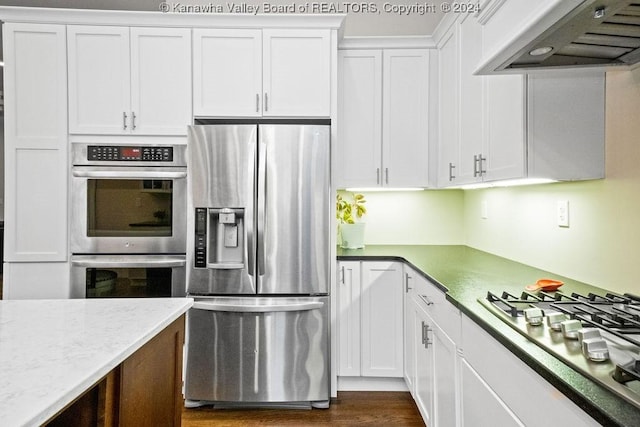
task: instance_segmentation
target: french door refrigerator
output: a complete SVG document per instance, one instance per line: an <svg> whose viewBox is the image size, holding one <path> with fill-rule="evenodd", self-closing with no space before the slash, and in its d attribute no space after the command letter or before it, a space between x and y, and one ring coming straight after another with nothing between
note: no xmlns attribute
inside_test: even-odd
<svg viewBox="0 0 640 427"><path fill-rule="evenodd" d="M327 407L329 403L329 260L330 206L330 129L328 121L291 124L199 124L189 127L190 235L188 241L187 293L195 299L187 318L185 397L189 407L203 404L280 405Z"/></svg>

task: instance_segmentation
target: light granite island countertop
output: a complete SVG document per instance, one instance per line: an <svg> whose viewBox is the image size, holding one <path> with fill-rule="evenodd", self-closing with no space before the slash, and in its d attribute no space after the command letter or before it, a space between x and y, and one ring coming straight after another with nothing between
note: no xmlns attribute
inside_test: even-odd
<svg viewBox="0 0 640 427"><path fill-rule="evenodd" d="M39 425L48 420L93 386L106 375L186 312L194 304L191 298L133 299L14 300L0 301L0 419L5 426Z"/></svg>

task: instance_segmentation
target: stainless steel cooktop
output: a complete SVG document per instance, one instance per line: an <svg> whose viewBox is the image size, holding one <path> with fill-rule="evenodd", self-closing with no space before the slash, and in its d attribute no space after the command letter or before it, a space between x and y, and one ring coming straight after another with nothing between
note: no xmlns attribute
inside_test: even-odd
<svg viewBox="0 0 640 427"><path fill-rule="evenodd" d="M520 333L573 368L640 408L640 297L627 294L623 295L607 294L603 296L592 294L586 295L542 292L532 293L526 291L518 296L504 292L501 296L489 292L486 299L479 299L480 303Z"/></svg>

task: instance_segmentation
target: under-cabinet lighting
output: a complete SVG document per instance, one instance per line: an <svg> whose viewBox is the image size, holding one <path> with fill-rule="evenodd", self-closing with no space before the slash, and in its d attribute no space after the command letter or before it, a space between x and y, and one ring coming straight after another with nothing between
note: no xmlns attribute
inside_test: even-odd
<svg viewBox="0 0 640 427"><path fill-rule="evenodd" d="M453 187L464 190L468 190L489 188L500 187L510 187L543 184L557 182L556 180L544 178L524 178L522 179L506 180L502 181L488 182L470 184Z"/></svg>
<svg viewBox="0 0 640 427"><path fill-rule="evenodd" d="M409 187L405 188L397 188L375 187L369 188L345 188L346 191L363 193L361 192L389 192L394 191L392 192L409 191L423 191L426 189L424 188Z"/></svg>
<svg viewBox="0 0 640 427"><path fill-rule="evenodd" d="M531 50L528 55L535 56L539 56L544 55L552 51L554 47L548 46L543 46L545 47L541 47Z"/></svg>

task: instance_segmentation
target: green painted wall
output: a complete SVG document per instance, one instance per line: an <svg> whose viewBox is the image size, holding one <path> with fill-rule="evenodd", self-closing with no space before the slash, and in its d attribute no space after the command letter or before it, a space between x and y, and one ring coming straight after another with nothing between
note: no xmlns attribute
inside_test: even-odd
<svg viewBox="0 0 640 427"><path fill-rule="evenodd" d="M525 187L501 188L467 191L464 196L464 219L465 241L470 246L582 281L619 292L640 293L640 180L640 68L632 72L618 71L608 73L606 103L606 179L587 182L562 183ZM557 204L559 200L569 200L570 228L557 227ZM486 219L481 218L482 202L487 204L488 215Z"/></svg>

